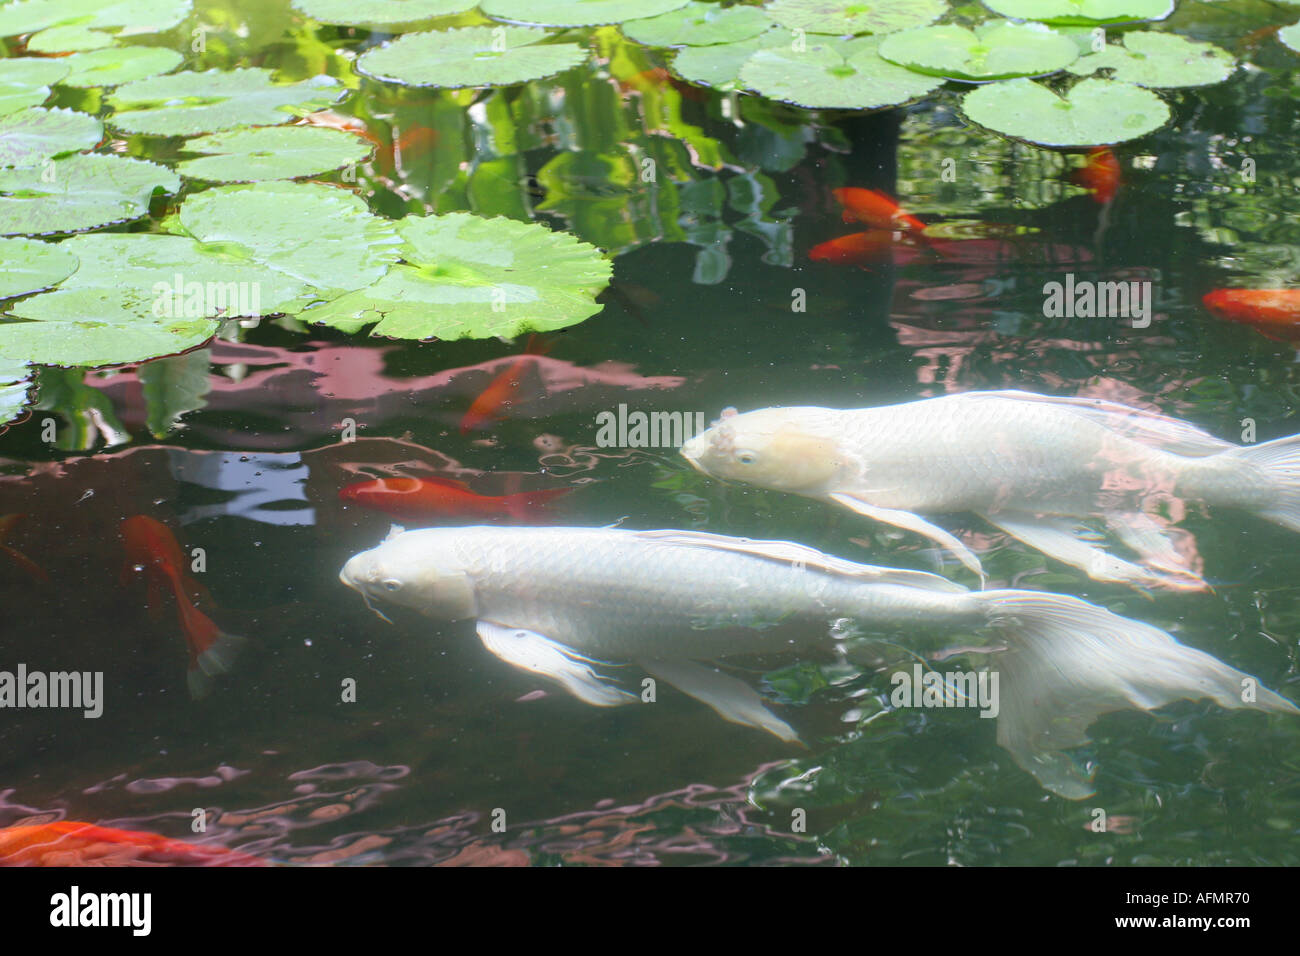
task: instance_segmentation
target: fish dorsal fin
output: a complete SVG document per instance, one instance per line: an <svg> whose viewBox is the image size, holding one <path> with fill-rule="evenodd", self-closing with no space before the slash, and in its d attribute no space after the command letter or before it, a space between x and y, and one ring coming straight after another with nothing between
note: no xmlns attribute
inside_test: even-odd
<svg viewBox="0 0 1300 956"><path fill-rule="evenodd" d="M943 577L925 572L880 567L860 564L826 554L810 547L792 542L742 538L703 532L679 530L634 531L639 538L676 546L721 550L750 555L786 564L812 568L832 575L883 584L894 584L944 592L966 592L966 588Z"/></svg>
<svg viewBox="0 0 1300 956"><path fill-rule="evenodd" d="M389 531L384 540L384 541L388 541L405 532L405 527L394 523L390 525Z"/></svg>
<svg viewBox="0 0 1300 956"><path fill-rule="evenodd" d="M453 478L438 476L426 476L416 479L426 484L462 491L470 491L469 486L463 481Z"/></svg>
<svg viewBox="0 0 1300 956"><path fill-rule="evenodd" d="M1094 398L1052 396L1014 390L961 393L960 398L976 400L1031 402L1056 406L1081 416L1107 429L1136 441L1174 453L1192 457L1205 457L1232 449L1236 446L1186 422L1158 413L1135 408L1107 400Z"/></svg>

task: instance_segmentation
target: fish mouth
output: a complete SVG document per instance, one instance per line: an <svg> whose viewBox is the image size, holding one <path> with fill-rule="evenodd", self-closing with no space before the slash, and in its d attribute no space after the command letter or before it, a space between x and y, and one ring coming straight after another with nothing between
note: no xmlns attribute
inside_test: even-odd
<svg viewBox="0 0 1300 956"><path fill-rule="evenodd" d="M701 472L705 471L700 460L706 448L706 442L702 434L689 439L682 444L679 450L680 454L695 468Z"/></svg>

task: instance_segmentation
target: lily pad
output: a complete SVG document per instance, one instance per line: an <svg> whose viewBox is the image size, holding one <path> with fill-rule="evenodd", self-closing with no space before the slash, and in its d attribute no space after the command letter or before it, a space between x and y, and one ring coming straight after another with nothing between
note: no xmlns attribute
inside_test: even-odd
<svg viewBox="0 0 1300 956"><path fill-rule="evenodd" d="M546 31L529 27L471 27L458 29L407 34L363 54L356 62L357 71L381 80L409 85L447 87L508 86L557 74L578 65L586 59L586 50L574 43L538 44L548 36Z"/></svg>
<svg viewBox="0 0 1300 956"><path fill-rule="evenodd" d="M933 22L949 10L945 0L777 0L764 8L768 16L777 23L790 29L802 29L808 33L844 36L867 33L889 33L924 26Z"/></svg>
<svg viewBox="0 0 1300 956"><path fill-rule="evenodd" d="M924 96L942 85L944 79L914 72L884 60L878 55L879 39L859 38L845 41L827 41L810 45L802 52L794 52L789 46L760 50L747 60L741 69L740 78L744 85L770 98L813 108L871 109L897 105Z"/></svg>
<svg viewBox="0 0 1300 956"><path fill-rule="evenodd" d="M370 334L408 339L512 337L527 331L545 331L577 324L602 309L594 297L608 284L612 265L595 247L540 225L502 218L484 219L460 212L440 216L408 217L397 222L406 264L394 267L373 286L341 297L300 315L303 320L352 331L377 322Z"/></svg>
<svg viewBox="0 0 1300 956"><path fill-rule="evenodd" d="M38 106L48 98L51 92L50 87L67 75L69 68L65 61L45 58L14 58L0 60L0 117L31 106Z"/></svg>
<svg viewBox="0 0 1300 956"><path fill-rule="evenodd" d="M68 26L54 27L33 34L27 38L27 52L32 53L77 53L83 50L100 50L113 44L113 34L98 30L90 30L77 24Z"/></svg>
<svg viewBox="0 0 1300 956"><path fill-rule="evenodd" d="M50 109L32 107L0 118L0 166L34 166L46 159L94 147L102 138L104 129L100 120L87 114L61 108Z"/></svg>
<svg viewBox="0 0 1300 956"><path fill-rule="evenodd" d="M178 164L177 171L186 177L216 182L249 182L265 180L290 179L314 175L364 161L372 151L372 147L355 134L332 128L304 126L276 126L229 130L192 139L184 147L185 152L208 154L200 158L186 160Z"/></svg>
<svg viewBox="0 0 1300 956"><path fill-rule="evenodd" d="M739 74L744 63L759 50L774 47L788 40L788 32L775 27L755 37L738 42L699 47L689 47L677 53L671 64L673 71L690 82L724 90L740 88Z"/></svg>
<svg viewBox="0 0 1300 956"><path fill-rule="evenodd" d="M0 169L0 235L40 235L61 232L74 232L138 218L147 214L151 196L156 188L173 193L179 189L180 179L167 168L145 161L103 154L76 154L40 167Z"/></svg>
<svg viewBox="0 0 1300 956"><path fill-rule="evenodd" d="M0 300L52 288L77 270L79 264L76 256L59 244L24 238L0 238Z"/></svg>
<svg viewBox="0 0 1300 956"><path fill-rule="evenodd" d="M589 26L620 23L626 20L652 17L686 5L689 0L482 0L479 6L482 13L494 18L513 22L544 26Z"/></svg>
<svg viewBox="0 0 1300 956"><path fill-rule="evenodd" d="M60 26L74 26L83 30L99 28L122 28L131 33L158 32L176 26L191 13L191 0L18 0L0 6L0 36L10 36L34 32Z"/></svg>
<svg viewBox="0 0 1300 956"><path fill-rule="evenodd" d="M1204 86L1224 81L1235 70L1236 61L1230 54L1213 44L1192 41L1174 34L1150 31L1124 33L1121 44L1110 44L1100 52L1081 57L1069 69L1073 74L1088 75L1099 69L1110 69L1112 79L1145 87L1169 88Z"/></svg>
<svg viewBox="0 0 1300 956"><path fill-rule="evenodd" d="M1300 22L1281 28L1277 34L1279 41L1292 50L1300 53Z"/></svg>
<svg viewBox="0 0 1300 956"><path fill-rule="evenodd" d="M415 22L426 19L460 14L474 8L475 0L292 0L292 7L306 16L323 23L350 25L386 25Z"/></svg>
<svg viewBox="0 0 1300 956"><path fill-rule="evenodd" d="M1078 48L1072 40L1039 23L1015 23L1008 21L993 21L971 30L952 24L926 27L888 35L882 42L879 53L884 59L913 70L958 80L985 81L1053 73L1074 61L1078 55Z"/></svg>
<svg viewBox="0 0 1300 956"><path fill-rule="evenodd" d="M71 70L70 74L59 82L63 85L83 88L110 87L172 71L183 62L182 53L163 47L122 46L73 54L65 59Z"/></svg>
<svg viewBox="0 0 1300 956"><path fill-rule="evenodd" d="M31 368L27 363L13 360L0 360L0 435L4 431L8 424L18 418L26 407L31 387Z"/></svg>
<svg viewBox="0 0 1300 956"><path fill-rule="evenodd" d="M627 21L620 27L625 36L639 43L655 46L703 46L737 42L756 36L770 28L773 22L761 8L741 5L728 7L693 0L684 7L652 17Z"/></svg>
<svg viewBox="0 0 1300 956"><path fill-rule="evenodd" d="M1164 19L1174 10L1174 0L984 0L985 6L997 13L1010 18L1033 20L1055 25L1093 26L1103 24Z"/></svg>
<svg viewBox="0 0 1300 956"><path fill-rule="evenodd" d="M378 280L401 255L401 244L390 220L372 214L363 200L347 189L321 184L269 182L213 188L188 198L181 206L177 216L166 224L237 263L254 263L283 278L285 288L297 281L311 287L297 301L261 295L265 312L294 312L308 304L368 286Z"/></svg>
<svg viewBox="0 0 1300 956"><path fill-rule="evenodd" d="M1073 147L1112 144L1141 137L1166 124L1170 115L1168 107L1156 94L1137 86L1110 80L1086 79L1078 83L1063 98L1044 86L1027 79L1015 79L974 89L963 97L962 108L970 120L1000 133L1046 146Z"/></svg>
<svg viewBox="0 0 1300 956"><path fill-rule="evenodd" d="M285 122L294 117L326 108L342 99L348 90L337 80L326 75L316 75L300 82L283 84L272 82L272 71L259 68L243 68L227 71L214 69L203 72L189 71L139 80L120 86L108 100L117 112L107 118L111 126L124 131L164 136L184 136L250 125L270 125Z"/></svg>

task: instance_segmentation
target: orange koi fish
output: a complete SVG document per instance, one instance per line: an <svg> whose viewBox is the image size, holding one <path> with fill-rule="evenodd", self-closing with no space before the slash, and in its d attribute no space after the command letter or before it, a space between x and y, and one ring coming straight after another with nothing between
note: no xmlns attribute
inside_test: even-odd
<svg viewBox="0 0 1300 956"><path fill-rule="evenodd" d="M832 190L833 195L843 208L842 216L843 222L861 222L880 229L890 230L905 229L921 232L925 229L925 223L904 211L896 201L882 193L864 188L846 187Z"/></svg>
<svg viewBox="0 0 1300 956"><path fill-rule="evenodd" d="M886 229L873 229L847 235L818 244L808 252L811 261L825 261L837 265L858 265L889 260L897 241L894 232Z"/></svg>
<svg viewBox="0 0 1300 956"><path fill-rule="evenodd" d="M534 362L537 356L545 354L550 348L550 344L543 344L536 335L530 335L525 352L502 373L496 377L474 402L460 423L460 433L465 436L472 430L482 429L494 422L506 418L503 409L510 404L510 398L514 389L518 386L518 378L528 366Z"/></svg>
<svg viewBox="0 0 1300 956"><path fill-rule="evenodd" d="M1300 289L1215 289L1201 299L1205 306L1219 318L1251 326L1267 337L1277 341L1294 342L1300 341Z"/></svg>
<svg viewBox="0 0 1300 956"><path fill-rule="evenodd" d="M145 832L108 828L84 822L67 820L33 825L21 825L0 829L0 866L73 866L182 865L205 866L264 866L267 862L258 857L216 845L194 844Z"/></svg>
<svg viewBox="0 0 1300 956"><path fill-rule="evenodd" d="M463 482L445 478L385 478L356 483L342 488L338 494L341 500L384 512L399 519L419 521L443 517L471 517L477 519L509 518L518 521L527 521L549 502L572 491L570 486L497 496L480 495L472 491Z"/></svg>
<svg viewBox="0 0 1300 956"><path fill-rule="evenodd" d="M0 551L7 555L12 561L33 577L45 583L49 583L49 577L46 571L21 552L11 546L3 543L11 530L25 515L21 513L0 515Z"/></svg>
<svg viewBox="0 0 1300 956"><path fill-rule="evenodd" d="M1070 178L1072 182L1088 190L1097 203L1106 204L1113 200L1121 185L1121 170L1119 160L1109 147L1095 147L1088 152L1085 165L1072 173Z"/></svg>
<svg viewBox="0 0 1300 956"><path fill-rule="evenodd" d="M170 587L176 603L180 624L185 636L189 653L187 684L192 697L196 699L205 696L209 689L209 677L229 671L235 653L243 638L225 633L193 604L194 600L211 600L205 588L183 571L185 559L174 535L165 525L145 515L137 515L124 520L118 528L125 543L126 561L122 573L123 585L128 584L133 571L144 574L147 586L146 606L152 611L157 609L160 592Z"/></svg>

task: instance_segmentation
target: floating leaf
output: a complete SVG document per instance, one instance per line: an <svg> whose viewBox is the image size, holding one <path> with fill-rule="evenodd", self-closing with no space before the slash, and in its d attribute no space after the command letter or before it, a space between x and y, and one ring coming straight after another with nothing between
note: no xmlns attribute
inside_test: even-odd
<svg viewBox="0 0 1300 956"><path fill-rule="evenodd" d="M292 0L292 6L302 14L323 23L351 25L385 25L414 22L426 19L463 13L475 7L475 0Z"/></svg>
<svg viewBox="0 0 1300 956"><path fill-rule="evenodd" d="M620 23L626 20L652 17L684 6L689 0L482 0L479 6L483 13L497 19L543 26L589 26Z"/></svg>
<svg viewBox="0 0 1300 956"><path fill-rule="evenodd" d="M656 46L703 46L736 42L756 36L772 27L772 21L761 8L749 6L723 7L716 3L706 3L693 0L684 7L652 17L627 21L620 27L625 36L639 43Z"/></svg>
<svg viewBox="0 0 1300 956"><path fill-rule="evenodd" d="M358 72L386 81L418 86L463 87L512 85L557 74L582 63L587 54L583 48L573 43L538 44L548 36L546 31L529 27L471 27L459 29L408 34L366 52L356 62Z"/></svg>
<svg viewBox="0 0 1300 956"><path fill-rule="evenodd" d="M1300 22L1281 28L1277 34L1279 41L1292 50L1300 53Z"/></svg>
<svg viewBox="0 0 1300 956"><path fill-rule="evenodd" d="M65 61L45 58L14 58L0 60L0 117L27 107L41 105L51 94L50 86L66 76L69 69Z"/></svg>
<svg viewBox="0 0 1300 956"><path fill-rule="evenodd" d="M1169 108L1157 95L1134 85L1107 80L1086 79L1076 84L1064 98L1044 86L1027 79L1016 79L981 87L966 94L961 106L970 120L995 131L1042 145L1063 147L1110 144L1138 138L1162 126L1169 118Z"/></svg>
<svg viewBox="0 0 1300 956"><path fill-rule="evenodd" d="M8 424L20 416L26 407L31 386L31 367L24 362L12 360L0 360L0 435L4 432Z"/></svg>
<svg viewBox="0 0 1300 956"><path fill-rule="evenodd" d="M897 105L925 95L942 85L942 78L923 75L888 62L878 55L879 40L871 37L845 41L827 41L808 46L803 52L794 52L789 46L760 50L747 60L741 69L740 77L743 84L770 98L814 108L870 109Z"/></svg>
<svg viewBox="0 0 1300 956"><path fill-rule="evenodd" d="M403 257L407 264L396 266L374 285L301 314L300 319L352 331L377 321L370 334L410 339L512 337L527 331L544 331L574 325L601 310L594 296L609 283L611 264L595 247L540 225L501 218L483 219L461 212L441 216L409 217L399 221L396 228L404 240Z"/></svg>
<svg viewBox="0 0 1300 956"><path fill-rule="evenodd" d="M801 29L809 33L843 36L867 33L887 33L924 26L938 19L948 8L945 0L777 0L764 8L768 16L777 23L790 29Z"/></svg>
<svg viewBox="0 0 1300 956"><path fill-rule="evenodd" d="M951 24L926 27L893 34L883 39L879 53L885 59L913 70L960 80L983 81L1053 73L1077 59L1078 49L1072 40L1039 23L1014 23L1007 21L993 21L971 30Z"/></svg>
<svg viewBox="0 0 1300 956"><path fill-rule="evenodd" d="M49 158L94 147L102 138L104 129L100 120L87 114L61 108L49 109L32 107L0 118L0 166L33 166Z"/></svg>
<svg viewBox="0 0 1300 956"><path fill-rule="evenodd" d="M372 214L363 200L349 190L327 185L271 182L213 188L191 197L182 204L173 227L236 263L254 263L283 278L284 288L296 281L310 286L297 301L262 296L264 311L293 312L309 303L366 287L380 278L399 257L402 248L391 221Z"/></svg>
<svg viewBox="0 0 1300 956"><path fill-rule="evenodd" d="M62 85L86 88L115 86L171 71L181 64L183 57L179 52L163 47L122 46L73 54L64 60L72 71L66 78L60 81Z"/></svg>
<svg viewBox="0 0 1300 956"><path fill-rule="evenodd" d="M59 244L24 238L0 238L0 300L52 288L78 269L78 258Z"/></svg>
<svg viewBox="0 0 1300 956"><path fill-rule="evenodd" d="M683 49L673 59L672 68L679 76L691 82L720 89L734 89L740 87L739 74L744 63L759 50L776 46L788 38L788 34L783 30L774 28L762 34L744 41Z"/></svg>
<svg viewBox="0 0 1300 956"><path fill-rule="evenodd" d="M113 35L100 30L94 30L78 25L52 27L38 32L29 37L26 47L29 52L38 53L65 53L100 49L112 46L115 41Z"/></svg>
<svg viewBox="0 0 1300 956"><path fill-rule="evenodd" d="M206 397L211 388L210 370L211 354L210 349L198 349L182 355L152 360L140 366L137 373L141 386L146 408L146 425L151 435L158 439L164 439L174 430L180 418L189 412L204 408L207 404Z"/></svg>
<svg viewBox="0 0 1300 956"><path fill-rule="evenodd" d="M985 6L1001 15L1017 19L1037 20L1048 24L1090 26L1102 24L1164 19L1174 10L1174 0L984 0Z"/></svg>
<svg viewBox="0 0 1300 956"><path fill-rule="evenodd" d="M209 154L201 158L186 160L178 164L177 171L190 178L222 182L250 182L263 180L288 179L314 175L364 161L371 154L371 147L355 134L331 128L303 126L277 126L229 130L192 139L184 147L185 152Z"/></svg>
<svg viewBox="0 0 1300 956"><path fill-rule="evenodd" d="M175 193L181 182L170 170L146 161L101 154L76 154L43 166L0 170L0 235L39 235L60 232L74 232L138 218L147 214L150 199L155 189Z"/></svg>
<svg viewBox="0 0 1300 956"><path fill-rule="evenodd" d="M1223 81L1234 71L1236 64L1232 56L1213 44L1195 42L1174 34L1146 31L1124 33L1121 45L1111 44L1102 51L1082 57L1069 67L1070 72L1082 75L1090 74L1099 69L1111 69L1111 79L1147 87L1167 88L1203 86Z"/></svg>
<svg viewBox="0 0 1300 956"><path fill-rule="evenodd" d="M191 0L19 0L0 6L0 36L23 34L58 26L75 26L83 29L104 28L126 28L132 33L158 32L176 26L188 16L191 10Z"/></svg>
<svg viewBox="0 0 1300 956"><path fill-rule="evenodd" d="M325 108L339 101L348 92L339 81L329 76L318 75L297 83L278 84L272 81L272 71L259 68L242 68L229 71L184 72L144 79L122 85L108 100L117 111L107 119L114 128L130 132L167 136L184 136L248 125L271 125L288 121L293 117Z"/></svg>

